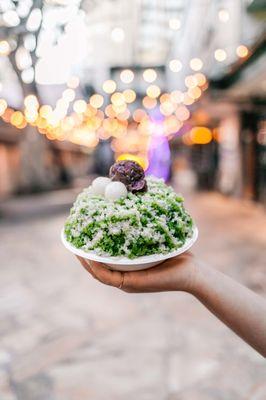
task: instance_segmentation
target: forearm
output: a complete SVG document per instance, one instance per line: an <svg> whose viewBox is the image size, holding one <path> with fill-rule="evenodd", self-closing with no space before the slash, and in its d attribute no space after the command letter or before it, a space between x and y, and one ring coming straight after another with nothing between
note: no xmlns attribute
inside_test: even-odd
<svg viewBox="0 0 266 400"><path fill-rule="evenodd" d="M197 298L214 314L239 336L253 347L266 358L266 301L262 298L247 288L241 285L222 273L205 266L199 266L193 280L193 282L189 291Z"/></svg>

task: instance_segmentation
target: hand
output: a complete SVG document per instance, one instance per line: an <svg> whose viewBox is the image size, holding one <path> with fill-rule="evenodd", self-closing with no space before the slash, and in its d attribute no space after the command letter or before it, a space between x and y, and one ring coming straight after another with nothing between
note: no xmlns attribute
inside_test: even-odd
<svg viewBox="0 0 266 400"><path fill-rule="evenodd" d="M168 260L154 268L141 271L125 272L113 271L109 270L101 263L77 257L85 269L96 279L105 284L119 288L126 292L131 293L159 292L166 291L174 291L178 290L183 291L190 291L193 285L194 277L197 269L195 265L194 255L187 253L182 255Z"/></svg>

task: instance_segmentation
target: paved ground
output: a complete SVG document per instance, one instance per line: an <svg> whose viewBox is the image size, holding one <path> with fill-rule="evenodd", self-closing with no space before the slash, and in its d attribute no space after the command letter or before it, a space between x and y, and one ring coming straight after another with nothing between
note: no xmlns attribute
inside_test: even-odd
<svg viewBox="0 0 266 400"><path fill-rule="evenodd" d="M147 295L127 295L109 287L105 287L90 278L74 259L60 244L59 232L66 215L54 215L16 222L3 222L0 226L1 245L0 256L1 263L0 278L0 400L204 400L261 400L266 398L266 364L262 357L244 343L189 295L181 293L171 293ZM262 210L252 206L223 198L215 194L191 196L187 205L196 220L200 230L200 238L194 250L200 257L262 294L266 295L265 256L266 220Z"/></svg>

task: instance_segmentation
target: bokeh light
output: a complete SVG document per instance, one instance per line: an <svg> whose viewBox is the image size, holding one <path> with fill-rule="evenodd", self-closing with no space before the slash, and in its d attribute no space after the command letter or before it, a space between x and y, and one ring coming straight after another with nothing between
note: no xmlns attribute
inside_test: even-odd
<svg viewBox="0 0 266 400"><path fill-rule="evenodd" d="M126 103L133 103L135 101L136 97L136 92L132 89L127 89L123 91L123 95Z"/></svg>
<svg viewBox="0 0 266 400"><path fill-rule="evenodd" d="M248 48L244 45L239 45L236 50L236 53L238 57L243 58L247 57L247 56L249 52Z"/></svg>
<svg viewBox="0 0 266 400"><path fill-rule="evenodd" d="M108 94L112 94L116 89L116 85L115 81L111 80L107 80L103 83L102 87L104 92Z"/></svg>
<svg viewBox="0 0 266 400"><path fill-rule="evenodd" d="M221 62L225 60L226 60L227 56L227 54L225 50L221 49L216 49L214 53L214 56L217 61Z"/></svg>
<svg viewBox="0 0 266 400"><path fill-rule="evenodd" d="M190 60L190 66L192 70L196 71L200 71L202 69L203 65L203 63L201 59L199 58L194 58Z"/></svg>
<svg viewBox="0 0 266 400"><path fill-rule="evenodd" d="M134 78L134 73L130 69L126 69L122 71L121 70L120 77L120 78L122 82L127 84L132 82Z"/></svg>
<svg viewBox="0 0 266 400"><path fill-rule="evenodd" d="M174 59L169 61L169 67L172 72L179 72L182 68L182 64L180 60Z"/></svg>
<svg viewBox="0 0 266 400"><path fill-rule="evenodd" d="M198 126L200 127L195 127L191 129L190 133L190 137L193 143L196 144L206 144L212 141L212 133L210 129L209 128Z"/></svg>
<svg viewBox="0 0 266 400"><path fill-rule="evenodd" d="M90 105L95 108L99 108L103 105L104 101L104 99L102 95L98 94L95 94L90 97Z"/></svg>
<svg viewBox="0 0 266 400"><path fill-rule="evenodd" d="M85 112L87 107L87 103L84 100L80 99L78 100L76 100L73 104L73 108L75 112L79 113L83 113Z"/></svg>
<svg viewBox="0 0 266 400"><path fill-rule="evenodd" d="M151 83L155 81L157 77L157 74L155 70L153 69L146 69L143 73L143 78L146 82Z"/></svg>
<svg viewBox="0 0 266 400"><path fill-rule="evenodd" d="M148 96L152 98L156 98L160 95L161 91L159 87L156 85L150 85L146 90L147 97Z"/></svg>

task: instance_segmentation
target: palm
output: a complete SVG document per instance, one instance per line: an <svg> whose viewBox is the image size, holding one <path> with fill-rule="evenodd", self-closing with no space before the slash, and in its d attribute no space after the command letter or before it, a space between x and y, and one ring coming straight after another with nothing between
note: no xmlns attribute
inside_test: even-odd
<svg viewBox="0 0 266 400"><path fill-rule="evenodd" d="M119 287L123 281L122 289L127 292L137 293L146 292L154 292L178 290L183 290L185 291L189 289L194 268L193 256L189 253L170 259L156 267L147 270L122 273L118 271L110 271L100 263L79 258L80 261L85 268L89 272L102 283L116 287Z"/></svg>

